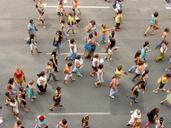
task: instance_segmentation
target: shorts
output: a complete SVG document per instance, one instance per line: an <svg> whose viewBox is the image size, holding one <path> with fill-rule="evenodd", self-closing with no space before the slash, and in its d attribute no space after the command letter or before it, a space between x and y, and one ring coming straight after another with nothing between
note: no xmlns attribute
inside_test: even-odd
<svg viewBox="0 0 171 128"><path fill-rule="evenodd" d="M72 78L72 73L70 74L66 74L64 80L68 80Z"/></svg>
<svg viewBox="0 0 171 128"><path fill-rule="evenodd" d="M30 47L31 51L35 49L37 49L37 47L36 42L34 42L30 44Z"/></svg>
<svg viewBox="0 0 171 128"><path fill-rule="evenodd" d="M97 67L92 66L93 71L97 72L98 71Z"/></svg>
<svg viewBox="0 0 171 128"><path fill-rule="evenodd" d="M116 23L115 27L118 29L120 27L120 23Z"/></svg>
<svg viewBox="0 0 171 128"><path fill-rule="evenodd" d="M159 89L162 89L163 88L165 84L161 83L160 84Z"/></svg>

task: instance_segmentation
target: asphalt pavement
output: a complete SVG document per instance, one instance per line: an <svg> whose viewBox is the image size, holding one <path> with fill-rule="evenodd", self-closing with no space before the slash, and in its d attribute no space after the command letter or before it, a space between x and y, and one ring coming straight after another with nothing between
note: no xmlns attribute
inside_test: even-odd
<svg viewBox="0 0 171 128"><path fill-rule="evenodd" d="M21 109L21 115L20 116L24 126L27 128L33 128L35 117L40 114L45 114L48 120L49 128L54 128L57 122L63 118L67 119L71 128L80 128L81 114L84 113L91 113L90 120L90 124L91 128L126 128L126 124L130 117L130 111L139 108L142 112L142 125L147 121L146 115L148 111L155 107L160 107L160 115L165 118L166 128L171 128L171 109L158 103L167 95L164 93L155 94L151 92L156 86L157 82L157 78L161 76L168 64L168 60L158 63L154 63L154 57L159 53L154 49L155 45L161 40L159 36L162 30L166 27L170 28L171 22L169 19L171 10L166 10L164 0L125 0L123 7L123 23L120 31L116 32L116 45L120 47L113 56L113 60L110 62L104 62L104 69L105 73L104 76L105 82L103 86L99 88L95 88L94 83L96 80L88 75L91 70L91 60L84 60L85 64L82 70L84 77L82 78L76 78L76 81L68 85L63 85L62 81L64 77L63 70L63 66L67 63L64 59L65 56L58 56L59 60L59 68L60 72L56 74L59 81L49 83L46 95L39 96L34 102L28 104L30 112L26 113ZM37 78L36 74L43 70L50 56L46 53L51 52L53 49L52 43L55 33L60 27L55 8L45 8L46 28L38 27L38 33L37 35L39 43L38 44L39 48L43 53L36 55L31 55L29 47L24 40L28 37L27 30L27 26L29 19L34 19L36 23L38 15L33 0L1 0L0 9L0 61L0 79L1 83L0 90L0 102L3 108L0 112L0 116L3 115L4 123L0 127L1 128L12 128L15 121L14 117L11 113L11 108L4 106L4 97L5 87L9 78L13 76L13 73L16 66L21 66L25 73L27 81ZM151 50L153 51L148 54L148 59L150 74L148 89L146 93L140 96L138 105L131 107L129 105L129 101L127 97L130 93L130 89L134 84L131 80L132 75L125 76L121 80L121 84L116 99L110 99L108 95L109 91L108 84L110 81L116 65L123 64L125 70L128 70L129 67L133 65L133 56L136 51L141 48L145 40L151 41ZM76 29L76 34L69 36L75 38L79 48L79 52L83 52L84 39L84 26L92 19L96 20L98 30L102 23L104 23L109 27L114 27L115 24L113 20L113 10L111 4L103 1L105 0L79 0L80 5L87 6L109 6L109 9L81 9L82 13L80 27ZM150 17L155 10L159 12L160 29L154 36L144 37L143 34L147 26ZM54 93L54 89L58 86L62 87L62 104L64 104L64 108L60 110L55 110L51 112L47 109L52 102L52 96ZM48 5L57 5L56 0L47 0L44 2ZM68 44L66 41L62 46L62 52L68 52ZM100 49L97 49L97 52L105 52ZM68 0L67 5L71 5L71 1ZM69 115L60 115L60 113L65 113ZM169 83L167 88L171 87L171 83ZM67 9L68 11L72 9Z"/></svg>

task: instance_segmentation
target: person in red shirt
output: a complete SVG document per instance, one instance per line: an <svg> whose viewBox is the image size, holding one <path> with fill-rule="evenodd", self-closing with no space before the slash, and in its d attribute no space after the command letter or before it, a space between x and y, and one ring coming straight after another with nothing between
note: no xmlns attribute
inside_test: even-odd
<svg viewBox="0 0 171 128"><path fill-rule="evenodd" d="M21 87L23 82L25 82L25 75L22 69L20 68L18 66L14 72L14 80L17 85Z"/></svg>

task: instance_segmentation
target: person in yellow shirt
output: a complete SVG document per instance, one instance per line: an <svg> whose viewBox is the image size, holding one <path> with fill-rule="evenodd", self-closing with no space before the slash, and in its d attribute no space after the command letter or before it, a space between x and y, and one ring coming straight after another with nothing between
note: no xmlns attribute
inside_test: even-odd
<svg viewBox="0 0 171 128"><path fill-rule="evenodd" d="M122 12L122 10L119 10L115 18L115 24L116 22L115 29L116 31L120 29L120 25L122 22L123 17Z"/></svg>
<svg viewBox="0 0 171 128"><path fill-rule="evenodd" d="M74 27L75 21L74 17L72 13L69 13L68 16L67 20L68 24L67 33L66 31L67 35L71 29L73 34L74 34Z"/></svg>
<svg viewBox="0 0 171 128"><path fill-rule="evenodd" d="M168 82L168 81L171 76L171 74L167 74L169 73L163 75L158 79L157 83L160 85L155 89L153 91L154 93L158 93L159 90L163 91L167 91L166 90L164 87Z"/></svg>

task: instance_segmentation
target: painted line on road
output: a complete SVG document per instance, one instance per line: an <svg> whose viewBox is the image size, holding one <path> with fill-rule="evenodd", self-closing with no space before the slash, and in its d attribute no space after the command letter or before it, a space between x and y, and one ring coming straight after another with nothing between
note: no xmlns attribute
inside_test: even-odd
<svg viewBox="0 0 171 128"><path fill-rule="evenodd" d="M111 7L107 6L79 6L80 8L87 9L109 9ZM58 7L54 5L50 5L44 4L44 7L47 8L56 8ZM64 6L64 8L72 8L72 6Z"/></svg>
<svg viewBox="0 0 171 128"><path fill-rule="evenodd" d="M86 112L82 113L84 112L81 112L77 113L48 113L48 115L53 116L75 116L86 115L86 114L94 116L92 115L96 116L100 115L99 116L101 115L104 116L111 115L111 112L90 112L84 113Z"/></svg>
<svg viewBox="0 0 171 128"><path fill-rule="evenodd" d="M107 53L97 53L95 54L103 55L107 55ZM70 53L62 53L59 55L68 55ZM84 55L84 53L82 52L80 53L76 53L79 55ZM48 55L51 55L50 51L49 53L45 53Z"/></svg>
<svg viewBox="0 0 171 128"><path fill-rule="evenodd" d="M171 9L171 5L170 7L166 7L167 10L170 10Z"/></svg>

